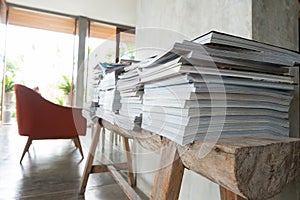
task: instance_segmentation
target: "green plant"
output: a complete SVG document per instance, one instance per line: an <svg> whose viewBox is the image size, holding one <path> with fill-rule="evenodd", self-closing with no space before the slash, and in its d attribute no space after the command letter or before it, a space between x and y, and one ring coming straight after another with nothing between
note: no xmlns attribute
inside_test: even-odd
<svg viewBox="0 0 300 200"><path fill-rule="evenodd" d="M14 90L14 84L13 77L15 76L11 75L13 76L6 75L5 78L5 92L10 92Z"/></svg>
<svg viewBox="0 0 300 200"><path fill-rule="evenodd" d="M73 89L73 84L71 84L69 77L65 75L62 76L62 77L64 81L62 83L58 84L58 86L57 87L62 90L65 95L66 95L70 94L72 89Z"/></svg>
<svg viewBox="0 0 300 200"><path fill-rule="evenodd" d="M10 72L14 74L15 74L16 71L19 71L19 68L15 61L13 61L9 59L7 59L6 62L6 72Z"/></svg>
<svg viewBox="0 0 300 200"><path fill-rule="evenodd" d="M6 62L6 66L5 83L5 92L12 92L14 89L15 79L14 81L15 76L15 72L19 70L19 68L14 61L7 59Z"/></svg>
<svg viewBox="0 0 300 200"><path fill-rule="evenodd" d="M63 105L63 97L56 97L56 99L59 105Z"/></svg>

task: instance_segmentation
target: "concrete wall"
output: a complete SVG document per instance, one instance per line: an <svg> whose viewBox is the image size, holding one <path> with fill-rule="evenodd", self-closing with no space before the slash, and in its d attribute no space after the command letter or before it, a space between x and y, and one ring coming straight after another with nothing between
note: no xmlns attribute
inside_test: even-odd
<svg viewBox="0 0 300 200"><path fill-rule="evenodd" d="M283 47L294 50L298 50L298 13L299 9L298 5L298 1L294 0L252 0L252 38L259 41Z"/></svg>
<svg viewBox="0 0 300 200"><path fill-rule="evenodd" d="M112 0L108 1L104 0L48 0L50 1L42 0L7 0L7 2L31 7L64 13L68 13L67 14L84 16L95 19L114 23L131 26L135 26L136 20L136 0Z"/></svg>
<svg viewBox="0 0 300 200"><path fill-rule="evenodd" d="M299 1L293 0L266 0L262 1L258 0L253 0L252 7L253 12L252 19L252 35L253 39L263 42L283 47L294 50L298 50L298 21ZM294 94L294 98L290 110L290 135L294 137L300 137L299 130L299 87L297 86ZM295 77L295 81L299 83L299 70L295 68L292 73Z"/></svg>
<svg viewBox="0 0 300 200"><path fill-rule="evenodd" d="M252 38L251 26L252 14L251 0L212 0L208 1L202 0L191 0L187 1L181 0L153 0L149 1L141 0L137 0L136 41L138 49L137 56L144 59L147 55L144 48L165 49L172 45L175 41L179 41L183 39L192 39L205 33L213 29L219 31L221 31L248 38ZM154 52L148 52L149 55Z"/></svg>
<svg viewBox="0 0 300 200"><path fill-rule="evenodd" d="M142 0L137 0L136 40L137 48L137 56L142 59L164 49L168 49L176 41L180 41L183 39L190 39L203 34L211 30L216 30L248 38L252 38L256 40L296 50L298 47L298 1L294 0L231 0L191 0L187 1L181 0L154 0L150 1ZM216 200L220 198L219 193L219 187L215 184L190 171L186 170L184 176L180 196L181 200L205 199ZM288 185L282 193L274 198L275 200L295 199L299 199L299 180ZM293 116L291 115L293 119L291 126L293 136L299 136L299 94L299 90L296 91L296 97L293 102L292 110ZM138 186L149 195L150 194L154 176L153 172L144 172L138 176ZM145 159L137 163L138 169L148 165L154 168L158 163L158 155L154 155L149 159ZM137 144L137 151L142 154L144 149Z"/></svg>

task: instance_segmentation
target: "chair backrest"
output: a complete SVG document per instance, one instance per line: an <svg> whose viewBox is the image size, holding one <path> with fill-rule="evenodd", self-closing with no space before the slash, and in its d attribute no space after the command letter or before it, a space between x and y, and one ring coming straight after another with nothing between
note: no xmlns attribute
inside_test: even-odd
<svg viewBox="0 0 300 200"><path fill-rule="evenodd" d="M40 94L25 86L16 83L14 87L16 96L16 111L18 127L20 135L31 136L37 138L62 138L73 137L77 135L85 135L86 131L86 119L82 116L81 109L62 106L53 103L43 98Z"/></svg>

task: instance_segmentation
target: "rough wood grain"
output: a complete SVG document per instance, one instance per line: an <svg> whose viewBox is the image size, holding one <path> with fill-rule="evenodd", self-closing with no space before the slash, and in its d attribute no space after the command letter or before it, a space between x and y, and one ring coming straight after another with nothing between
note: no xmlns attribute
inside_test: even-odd
<svg viewBox="0 0 300 200"><path fill-rule="evenodd" d="M300 169L300 139L264 135L233 137L220 139L209 154L202 159L198 157L200 148L203 143L202 141L197 141L192 144L185 147L178 146L179 153L185 167L200 174L218 184L246 199L267 199L279 193L286 184L295 178Z"/></svg>
<svg viewBox="0 0 300 200"><path fill-rule="evenodd" d="M114 127L110 124L104 121L104 124L106 124L106 127L103 127L103 123L99 121L99 124L97 124L92 140L92 144L91 144L88 157L85 166L84 172L81 181L79 190L79 194L84 194L89 176L90 174L95 173L110 172L116 181L120 186L124 192L125 192L129 199L134 200L140 200L140 198L136 192L135 192L131 186L135 186L135 181L133 172L132 167L129 142L126 134L122 134L118 132L117 133L122 135L125 154L126 159L126 163L113 164L109 165L93 165L93 162L95 154L96 148L99 142L100 132L101 128L104 136L105 132L105 128L108 128L108 124L111 130L116 130L120 131L118 127ZM117 173L117 169L124 169L125 167L128 171L128 184L124 179L118 171ZM111 136L115 133L111 132ZM110 141L113 143L113 140Z"/></svg>
<svg viewBox="0 0 300 200"><path fill-rule="evenodd" d="M131 154L130 149L128 138L124 137L122 137L123 141L123 146L126 160L128 167L127 176L128 174L128 181L129 185L133 187L136 186L136 183L133 171L132 162Z"/></svg>
<svg viewBox="0 0 300 200"><path fill-rule="evenodd" d="M129 132L125 130L120 128L117 126L113 125L110 123L102 119L100 119L100 124L105 128L111 131L112 132L118 133L118 134L127 138L131 138L132 137L130 133L127 133Z"/></svg>
<svg viewBox="0 0 300 200"><path fill-rule="evenodd" d="M100 165L93 165L91 169L91 173L90 171L91 174L96 173L98 173L109 172L108 167L109 166L110 166L111 165L104 164ZM113 165L117 170L121 171L119 170L128 170L128 164L126 163L119 163L115 164L111 164L112 167Z"/></svg>
<svg viewBox="0 0 300 200"><path fill-rule="evenodd" d="M130 200L142 200L136 192L122 176L113 166L107 166L108 170L109 170L113 177L124 192Z"/></svg>
<svg viewBox="0 0 300 200"><path fill-rule="evenodd" d="M164 138L163 142L163 146L161 150L160 167L158 171L155 176L154 183L151 194L150 200L169 200L178 199L181 186L182 179L184 171L184 167L178 154L175 143Z"/></svg>
<svg viewBox="0 0 300 200"><path fill-rule="evenodd" d="M102 119L101 120L101 124L110 131L118 133L118 134L126 137L132 139L134 139L144 148L151 151L155 151L161 147L162 145L162 137L149 131L148 131L141 129L137 131L129 131L122 129L115 125L113 125L110 123Z"/></svg>
<svg viewBox="0 0 300 200"><path fill-rule="evenodd" d="M234 193L229 190L225 189L224 187L220 186L220 196L221 198L219 199L224 200L245 200L245 198L243 198L238 195Z"/></svg>
<svg viewBox="0 0 300 200"><path fill-rule="evenodd" d="M98 145L101 128L102 128L103 133L106 130L99 125L101 124L97 124L93 137L92 143L90 147L89 152L85 166L85 167L82 178L81 179L79 190L79 194L84 194L89 176L92 170L92 166L96 149L97 145Z"/></svg>
<svg viewBox="0 0 300 200"><path fill-rule="evenodd" d="M284 186L296 177L300 169L300 139L267 135L254 135L250 136L239 136L223 138L219 139L209 154L203 158L199 158L199 151L204 141L198 140L191 144L184 146L176 145L177 150L185 168L187 168L207 178L234 193L238 195L242 198L255 200L268 199L281 192ZM125 131L112 125L105 121L104 127L114 127L115 132L120 131L130 135L138 141L145 148L151 150L157 150L163 146L162 137L143 130L131 132ZM174 190L175 193L179 193L180 187L178 190ZM164 159L170 159L170 157L164 157Z"/></svg>

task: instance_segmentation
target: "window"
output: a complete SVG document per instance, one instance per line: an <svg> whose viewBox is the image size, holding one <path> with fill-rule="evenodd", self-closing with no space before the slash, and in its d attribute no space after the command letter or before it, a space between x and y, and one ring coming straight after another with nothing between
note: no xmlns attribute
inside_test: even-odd
<svg viewBox="0 0 300 200"><path fill-rule="evenodd" d="M82 41L82 36L76 31L81 29L78 26L78 19L82 19L82 17L62 14L49 11L28 8L23 6L8 4L8 25L4 28L1 27L1 39L5 39L4 33L6 29L6 46L5 53L0 54L0 58L6 55L7 64L14 68L16 82L23 83L31 87L40 86L41 93L48 99L57 103L61 102L62 98L56 86L60 81L63 81L62 75L69 76L71 81L78 80L84 80L78 76L86 76L89 74L77 73L77 63L79 63L79 48L78 41ZM86 51L91 55L86 59L89 66L95 66L95 63L104 62L114 63L120 57L123 59L134 59L134 30L127 34L126 30L130 28L108 23L98 21L85 18L88 25L88 36L85 40ZM47 91L52 87L52 92Z"/></svg>
<svg viewBox="0 0 300 200"><path fill-rule="evenodd" d="M14 79L15 82L21 83L31 87L39 86L41 92L43 96L53 102L62 103L63 99L63 92L57 88L58 84L63 81L63 76L72 77L74 54L74 42L75 18L47 13L9 6L8 13L8 20L6 42L6 59L7 75Z"/></svg>
<svg viewBox="0 0 300 200"><path fill-rule="evenodd" d="M136 55L134 54L136 53L135 48L135 36L133 30L128 30L130 31L126 31L120 32L120 60L134 60Z"/></svg>
<svg viewBox="0 0 300 200"><path fill-rule="evenodd" d="M63 81L63 76L72 77L73 65L73 52L74 36L71 34L26 27L13 25L8 25L7 30L7 36L6 40L7 44L6 53L6 62L7 70L8 76L12 76L15 82L24 84L27 86L32 87L39 86L42 95L49 100L53 102L60 103L59 99L63 98L63 91L57 89L57 85Z"/></svg>
<svg viewBox="0 0 300 200"><path fill-rule="evenodd" d="M91 21L90 24L90 28L88 42L88 47L90 56L89 61L93 65L95 66L99 61L111 63L115 61L116 55L116 26L106 25L102 23ZM91 60L91 59L95 59L96 60Z"/></svg>

